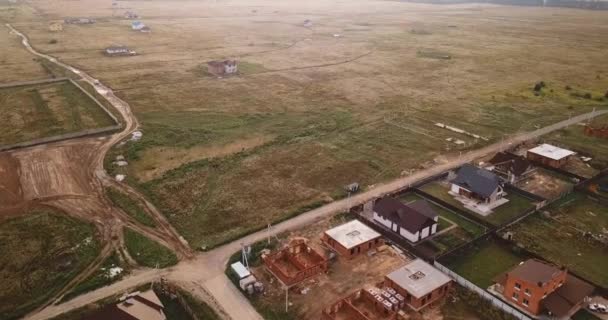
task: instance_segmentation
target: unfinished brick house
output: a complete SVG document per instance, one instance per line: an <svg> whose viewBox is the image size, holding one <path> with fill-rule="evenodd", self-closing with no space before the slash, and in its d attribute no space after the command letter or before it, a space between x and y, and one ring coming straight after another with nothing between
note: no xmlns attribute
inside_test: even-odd
<svg viewBox="0 0 608 320"><path fill-rule="evenodd" d="M394 289L396 292L405 298L405 303L415 311L419 311L429 305L445 297L448 292L452 282L450 278L432 266L420 259L416 259L391 273L385 277L384 286Z"/></svg>
<svg viewBox="0 0 608 320"><path fill-rule="evenodd" d="M537 162L549 166L556 168L559 168L565 165L576 153L572 151L547 144L543 144L527 151L526 156L530 161Z"/></svg>
<svg viewBox="0 0 608 320"><path fill-rule="evenodd" d="M379 298L379 291L376 287L369 289L361 289L323 309L321 317L321 320L394 320L401 319L398 313L399 306L388 303L384 303L385 299Z"/></svg>
<svg viewBox="0 0 608 320"><path fill-rule="evenodd" d="M603 138L608 138L608 126L604 126L595 128L589 125L585 125L584 131L585 135Z"/></svg>
<svg viewBox="0 0 608 320"><path fill-rule="evenodd" d="M380 234L375 231L358 220L354 220L326 231L325 232L322 237L322 241L332 248L341 256L349 259L374 249L385 244Z"/></svg>
<svg viewBox="0 0 608 320"><path fill-rule="evenodd" d="M262 256L263 261L266 268L271 273L287 286L291 286L328 270L328 261L325 256L319 253L309 246L303 241L293 242L288 246L276 252Z"/></svg>
<svg viewBox="0 0 608 320"><path fill-rule="evenodd" d="M535 259L529 259L507 272L497 277L494 284L490 289L503 296L506 301L529 314L536 316L546 313L554 319L568 319L579 310L584 301L594 290L593 286L569 274L566 269Z"/></svg>

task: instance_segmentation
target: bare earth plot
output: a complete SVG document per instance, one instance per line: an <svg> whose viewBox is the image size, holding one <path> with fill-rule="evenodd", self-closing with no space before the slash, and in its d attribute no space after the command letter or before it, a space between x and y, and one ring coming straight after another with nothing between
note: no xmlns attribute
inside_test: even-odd
<svg viewBox="0 0 608 320"><path fill-rule="evenodd" d="M205 2L135 2L128 4L154 32L146 34L131 31L128 19L113 17L110 7L94 1L66 2L31 1L50 20L67 16L89 16L98 18L97 24L85 26L66 25L63 32L51 33L44 21L13 21L16 26L28 34L36 47L97 76L129 101L142 125L143 139L114 150L110 158L123 154L131 164L126 170L128 182L144 191L194 247L210 247L329 200L345 196L341 186L356 181L365 187L431 163L440 153L464 151L489 143L433 126L439 121L497 141L507 134L566 119L569 112L576 114L604 105L601 101L571 96L566 84L599 95L608 86L604 61L608 40L602 37L604 13L580 10L466 5L441 6L365 0L330 5L324 1L291 2L271 1L231 1L214 4ZM203 67L208 60L236 57L242 64L242 75L221 79L208 76ZM133 57L107 58L100 53L103 47L123 43L140 54ZM536 97L530 88L542 79L548 86ZM450 54L449 60L418 52L438 52ZM459 147L446 138L462 139L467 144ZM312 19L313 27L304 28L303 20ZM57 39L58 44L48 44L50 38Z"/></svg>
<svg viewBox="0 0 608 320"><path fill-rule="evenodd" d="M0 121L4 124L0 129L0 145L6 145L88 129L107 127L115 124L113 120L92 100L77 87L68 81L60 81L45 84L41 84L0 88Z"/></svg>

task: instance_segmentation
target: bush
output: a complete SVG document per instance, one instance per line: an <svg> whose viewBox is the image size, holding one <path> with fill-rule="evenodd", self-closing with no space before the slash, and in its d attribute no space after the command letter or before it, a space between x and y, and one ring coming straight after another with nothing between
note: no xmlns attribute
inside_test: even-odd
<svg viewBox="0 0 608 320"><path fill-rule="evenodd" d="M605 98L608 98L608 91L606 91L606 93L604 95Z"/></svg>
<svg viewBox="0 0 608 320"><path fill-rule="evenodd" d="M49 44L54 44L58 43L58 40L54 39L51 39L49 42Z"/></svg>
<svg viewBox="0 0 608 320"><path fill-rule="evenodd" d="M572 88L568 85L566 85L565 88L565 90L571 90Z"/></svg>
<svg viewBox="0 0 608 320"><path fill-rule="evenodd" d="M541 82L536 83L534 86L533 90L536 92L540 92L542 89L542 88L546 87L546 83L545 85L544 81L539 81Z"/></svg>

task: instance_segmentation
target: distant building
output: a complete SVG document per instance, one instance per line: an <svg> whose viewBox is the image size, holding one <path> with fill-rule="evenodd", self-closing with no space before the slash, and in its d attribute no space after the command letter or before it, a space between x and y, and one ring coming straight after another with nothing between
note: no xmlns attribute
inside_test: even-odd
<svg viewBox="0 0 608 320"><path fill-rule="evenodd" d="M378 247L384 244L384 242L380 234L375 231L358 220L354 220L326 231L325 232L322 237L322 241L335 250L339 255L349 259L358 255L365 253Z"/></svg>
<svg viewBox="0 0 608 320"><path fill-rule="evenodd" d="M502 177L510 183L515 183L529 176L534 170L534 168L531 162L524 158L514 154L506 152L498 152L489 162L492 166L488 168Z"/></svg>
<svg viewBox="0 0 608 320"><path fill-rule="evenodd" d="M592 136L602 138L608 138L608 126L606 125L599 127L593 127L590 125L586 125L584 128L584 133L589 136Z"/></svg>
<svg viewBox="0 0 608 320"><path fill-rule="evenodd" d="M554 146L549 144L543 144L527 151L526 156L530 161L537 162L555 168L559 168L565 165L576 153L572 151Z"/></svg>
<svg viewBox="0 0 608 320"><path fill-rule="evenodd" d="M131 25L132 25L132 30L134 30L138 31L147 26L140 21L133 21Z"/></svg>
<svg viewBox="0 0 608 320"><path fill-rule="evenodd" d="M134 12L130 11L126 11L124 15L125 18L128 19L138 19L139 17L139 15Z"/></svg>
<svg viewBox="0 0 608 320"><path fill-rule="evenodd" d="M151 28L147 27L149 26L144 26L143 28L139 29L139 31L145 33L149 33L151 32Z"/></svg>
<svg viewBox="0 0 608 320"><path fill-rule="evenodd" d="M238 71L238 64L237 60L226 60L222 61L211 61L207 63L208 72L214 75L219 76L234 74Z"/></svg>
<svg viewBox="0 0 608 320"><path fill-rule="evenodd" d="M123 320L165 320L167 319L164 313L164 306L152 289L149 290L144 292L137 291L122 297L119 302L119 303L106 306L88 316L83 317L83 320L108 320L112 319Z"/></svg>
<svg viewBox="0 0 608 320"><path fill-rule="evenodd" d="M405 298L405 304L417 312L432 303L438 301L447 295L451 284L451 279L446 275L432 266L420 259L416 259L386 276L385 277L384 286L392 288L398 293Z"/></svg>
<svg viewBox="0 0 608 320"><path fill-rule="evenodd" d="M380 200L374 205L373 212L373 220L409 241L414 243L426 238L436 233L437 229L439 215L434 210L425 200L418 200L404 205L401 201L387 197Z"/></svg>
<svg viewBox="0 0 608 320"><path fill-rule="evenodd" d="M95 19L85 18L67 18L63 20L67 24L93 24L97 21Z"/></svg>
<svg viewBox="0 0 608 320"><path fill-rule="evenodd" d="M502 295L507 302L532 315L537 316L547 313L552 319L567 319L579 310L584 301L594 290L593 286L569 274L565 268L559 268L551 264L535 259L529 259L495 279L495 284L489 289Z"/></svg>
<svg viewBox="0 0 608 320"><path fill-rule="evenodd" d="M303 25L304 27L309 28L313 26L313 22L311 20L307 19L305 21L304 19Z"/></svg>
<svg viewBox="0 0 608 320"><path fill-rule="evenodd" d="M112 46L105 49L104 48L104 53L108 56L123 56L136 55L136 52L132 50L125 46Z"/></svg>
<svg viewBox="0 0 608 320"><path fill-rule="evenodd" d="M53 22L49 23L49 30L55 32L64 30L63 29L63 23L61 22Z"/></svg>
<svg viewBox="0 0 608 320"><path fill-rule="evenodd" d="M498 201L504 196L503 185L502 181L493 173L484 169L476 167L470 164L466 164L457 170L457 176L452 182L451 193L462 196L466 198L488 204Z"/></svg>

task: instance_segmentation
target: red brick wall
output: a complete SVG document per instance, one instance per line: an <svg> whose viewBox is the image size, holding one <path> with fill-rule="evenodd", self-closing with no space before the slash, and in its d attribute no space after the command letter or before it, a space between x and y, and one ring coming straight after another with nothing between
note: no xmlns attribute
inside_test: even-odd
<svg viewBox="0 0 608 320"><path fill-rule="evenodd" d="M405 298L406 304L415 309L416 310L420 310L428 305L445 297L451 288L452 282L450 282L441 287L438 288L433 291L425 296L418 298L413 296L403 288L398 285L386 277L385 280L384 285L390 287L394 289Z"/></svg>
<svg viewBox="0 0 608 320"><path fill-rule="evenodd" d="M322 238L323 243L324 242L334 249L340 256L350 259L361 254L364 254L371 250L375 249L384 244L384 240L380 237L371 240L349 250L330 237L325 233Z"/></svg>

